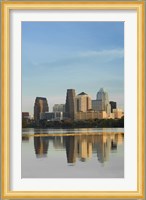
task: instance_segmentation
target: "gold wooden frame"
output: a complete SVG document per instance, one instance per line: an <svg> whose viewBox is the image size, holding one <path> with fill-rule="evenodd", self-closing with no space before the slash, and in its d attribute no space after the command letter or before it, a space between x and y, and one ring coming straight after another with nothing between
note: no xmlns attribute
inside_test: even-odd
<svg viewBox="0 0 146 200"><path fill-rule="evenodd" d="M16 198L56 198L144 198L144 118L145 120L144 111L144 2L140 1L136 2L122 2L118 1L114 2L14 2L2 2L2 77L1 75L2 81L2 137L2 198L9 198L7 199ZM137 142L138 147L137 156L137 191L103 191L105 192L97 191L92 192L90 191L82 192L84 191L60 191L62 192L56 191L44 191L10 191L10 161L9 144L10 140L9 131L9 126L10 118L9 120L10 104L9 95L10 91L9 80L10 75L9 64L10 60L9 59L10 52L9 51L9 16L10 10L14 10L12 9L19 10L30 10L30 9L34 10L39 9L44 10L48 9L63 10L83 10L85 9L90 10L101 9L108 10L131 10L135 9L137 12L137 45L138 43L137 50L137 61L138 59L137 68L137 85L138 91L137 102L138 102L137 106L138 120L137 119L138 128L137 133L138 131Z"/></svg>

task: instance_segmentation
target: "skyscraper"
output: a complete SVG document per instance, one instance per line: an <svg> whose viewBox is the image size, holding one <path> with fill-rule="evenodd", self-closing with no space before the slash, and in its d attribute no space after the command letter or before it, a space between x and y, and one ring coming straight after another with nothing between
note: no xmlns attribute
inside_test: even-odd
<svg viewBox="0 0 146 200"><path fill-rule="evenodd" d="M75 99L75 108L76 112L85 112L89 111L92 107L91 103L91 99L86 93L82 92L76 96Z"/></svg>
<svg viewBox="0 0 146 200"><path fill-rule="evenodd" d="M49 108L48 107L48 103L46 98L42 97L36 97L34 107L34 117L35 121L39 121L40 119L40 113L48 112Z"/></svg>
<svg viewBox="0 0 146 200"><path fill-rule="evenodd" d="M111 113L111 108L108 97L108 93L103 90L105 89L101 88L97 93L97 99L96 97L97 101L97 110L100 111L106 111L108 115L109 114Z"/></svg>
<svg viewBox="0 0 146 200"><path fill-rule="evenodd" d="M73 89L67 89L66 102L65 107L66 117L71 118L69 119L74 119L75 109L75 95L76 97L75 90Z"/></svg>

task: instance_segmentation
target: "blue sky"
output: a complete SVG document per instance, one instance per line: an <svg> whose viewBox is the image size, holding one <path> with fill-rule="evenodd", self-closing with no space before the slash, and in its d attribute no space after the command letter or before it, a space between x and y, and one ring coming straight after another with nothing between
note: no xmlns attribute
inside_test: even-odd
<svg viewBox="0 0 146 200"><path fill-rule="evenodd" d="M85 92L90 95L92 99L95 99L97 91L102 87L109 93L109 99L117 102L119 108L124 108L124 22L22 22L22 111L27 111L33 114L33 107L36 96L47 97L50 110L52 110L52 106L56 103L65 103L66 94L66 90L71 88L76 90L76 93Z"/></svg>

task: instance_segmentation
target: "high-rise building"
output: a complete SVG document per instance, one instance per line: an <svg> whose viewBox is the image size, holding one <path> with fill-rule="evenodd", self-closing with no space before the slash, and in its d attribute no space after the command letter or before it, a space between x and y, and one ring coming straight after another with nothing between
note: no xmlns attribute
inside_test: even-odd
<svg viewBox="0 0 146 200"><path fill-rule="evenodd" d="M65 112L65 104L54 104L53 108L53 112Z"/></svg>
<svg viewBox="0 0 146 200"><path fill-rule="evenodd" d="M111 108L108 97L108 93L103 90L105 89L101 88L97 93L97 102L98 100L97 105L97 111L106 111L108 115L109 114L111 113Z"/></svg>
<svg viewBox="0 0 146 200"><path fill-rule="evenodd" d="M117 103L113 101L108 102L110 103L111 107L111 113L113 113L113 109L116 109L117 107Z"/></svg>
<svg viewBox="0 0 146 200"><path fill-rule="evenodd" d="M98 111L98 100L92 100L92 110L94 111Z"/></svg>
<svg viewBox="0 0 146 200"><path fill-rule="evenodd" d="M91 100L91 99L86 93L82 92L76 96L75 99L75 108L76 112L86 112L92 109Z"/></svg>
<svg viewBox="0 0 146 200"><path fill-rule="evenodd" d="M66 117L72 119L74 119L75 109L75 95L76 97L75 90L73 89L67 89L66 102L65 107Z"/></svg>
<svg viewBox="0 0 146 200"><path fill-rule="evenodd" d="M34 107L34 119L35 121L39 121L40 119L40 114L46 112L48 112L49 111L47 99L43 97L36 97Z"/></svg>

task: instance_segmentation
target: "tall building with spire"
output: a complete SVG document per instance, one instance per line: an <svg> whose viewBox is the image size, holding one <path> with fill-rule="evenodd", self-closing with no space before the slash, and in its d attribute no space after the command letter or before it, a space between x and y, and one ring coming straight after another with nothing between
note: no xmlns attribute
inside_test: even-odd
<svg viewBox="0 0 146 200"><path fill-rule="evenodd" d="M46 112L50 111L49 110L47 99L43 97L36 97L34 107L34 119L35 121L39 121L40 119L40 114Z"/></svg>
<svg viewBox="0 0 146 200"><path fill-rule="evenodd" d="M73 89L67 89L66 100L65 109L66 117L72 119L74 119L75 111L75 95L76 97L75 90Z"/></svg>
<svg viewBox="0 0 146 200"><path fill-rule="evenodd" d="M107 114L110 114L111 112L111 106L109 102L108 93L103 90L105 89L101 88L97 93L96 99L97 101L97 111L106 111Z"/></svg>

